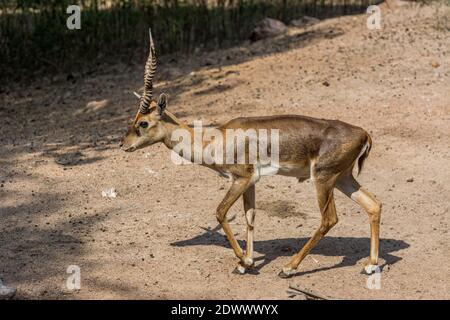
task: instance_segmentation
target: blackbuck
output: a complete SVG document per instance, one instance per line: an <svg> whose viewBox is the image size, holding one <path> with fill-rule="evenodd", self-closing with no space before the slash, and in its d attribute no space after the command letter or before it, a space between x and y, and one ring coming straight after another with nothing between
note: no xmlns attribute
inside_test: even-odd
<svg viewBox="0 0 450 320"><path fill-rule="evenodd" d="M278 153L276 161L265 163L259 158L254 162L243 163L218 161L201 164L231 178L231 186L216 211L216 217L239 261L234 273L245 273L246 269L254 267L253 252L253 238L255 215L255 184L260 180L261 176L277 174L285 176L297 177L300 182L310 178L314 185L321 215L320 226L299 252L293 256L289 263L283 267L278 276L283 278L292 276L302 260L338 221L334 198L334 190L337 189L360 205L368 213L371 234L369 259L365 266L366 273L375 272L378 260L379 231L381 203L355 180L353 173L356 169L360 172L372 146L372 140L368 133L359 127L335 120L318 119L299 115L277 115L260 117L243 117L234 119L216 128L216 132L222 133L226 141L226 130L263 130L272 131L277 130L278 136L276 149L272 141L263 141L268 146L269 154L275 149ZM145 67L144 79L145 85L142 95L135 94L140 98L139 109L130 128L120 144L124 151L131 152L160 142L173 150L178 142L173 139L174 133L182 130L193 136L194 129L178 119L166 109L167 100L165 95L161 94L157 102L152 99L152 81L156 68L155 47L150 33L150 51ZM242 195L247 229L246 251L242 250L231 229L226 216L230 208ZM203 149L214 143L215 139L204 139L200 144ZM182 153L182 157L193 162L193 153ZM248 148L244 148L244 152L248 154ZM246 139L247 146L250 139Z"/></svg>

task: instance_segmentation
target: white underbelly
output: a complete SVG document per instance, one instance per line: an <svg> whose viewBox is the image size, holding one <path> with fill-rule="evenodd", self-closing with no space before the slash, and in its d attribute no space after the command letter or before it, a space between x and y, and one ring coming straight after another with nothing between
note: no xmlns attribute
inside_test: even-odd
<svg viewBox="0 0 450 320"><path fill-rule="evenodd" d="M304 179L308 179L310 176L310 170L309 166L305 166L294 164L281 163L275 164L272 163L268 164L259 164L258 167L259 175L262 176L279 175L297 177Z"/></svg>

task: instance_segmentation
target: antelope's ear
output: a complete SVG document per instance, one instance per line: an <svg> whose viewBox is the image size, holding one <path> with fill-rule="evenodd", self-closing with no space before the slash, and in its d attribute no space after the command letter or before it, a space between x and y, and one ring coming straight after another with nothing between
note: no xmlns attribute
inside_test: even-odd
<svg viewBox="0 0 450 320"><path fill-rule="evenodd" d="M157 103L157 107L159 114L162 114L164 111L166 107L167 103L167 95L163 93L159 96Z"/></svg>

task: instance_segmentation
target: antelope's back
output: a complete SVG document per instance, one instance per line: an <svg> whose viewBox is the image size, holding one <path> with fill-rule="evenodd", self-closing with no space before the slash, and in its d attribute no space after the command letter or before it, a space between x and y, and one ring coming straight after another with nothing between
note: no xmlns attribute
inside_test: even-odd
<svg viewBox="0 0 450 320"><path fill-rule="evenodd" d="M333 120L321 119L298 115L282 115L278 116L250 117L242 117L233 119L221 126L220 129L244 129L242 130L252 129L257 130L262 129L266 129L270 132L271 129L279 129L279 151L280 161L285 162L308 162L322 154L326 153L339 148L358 149L364 144L367 138L367 132L362 128L337 120Z"/></svg>

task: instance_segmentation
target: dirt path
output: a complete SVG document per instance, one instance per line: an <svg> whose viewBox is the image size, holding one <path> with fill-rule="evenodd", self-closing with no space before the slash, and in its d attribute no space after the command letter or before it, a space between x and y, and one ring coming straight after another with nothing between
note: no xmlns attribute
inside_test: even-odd
<svg viewBox="0 0 450 320"><path fill-rule="evenodd" d="M201 166L175 166L170 160L170 153L161 145L127 155L116 147L138 105L130 92L142 86L142 66L113 66L92 77L49 83L48 79L37 79L33 86L0 93L0 272L7 285L18 287L17 298L148 298L265 298L286 299L288 284L311 288L325 295L350 299L450 298L449 236L450 154L450 33L442 26L443 16L450 13L449 7L405 7L383 14L383 31L368 31L365 14L323 21L309 29L290 29L287 36L195 57L172 60L165 57L159 70L157 90L170 93L169 108L185 121L202 120L205 124L218 123L237 116L280 114L299 114L327 118L337 118L365 128L373 135L374 147L359 181L383 202L381 255L384 266L379 290L366 289L367 276L360 273L369 251L369 226L366 214L340 193L336 193L339 223L302 263L297 276L285 281L277 277L278 271L308 238L319 224L319 214L311 183L283 177L264 178L257 186L257 208L255 246L259 275L231 275L236 260L215 220L215 208L225 193L229 182ZM78 265L81 269L81 290L73 293L65 287L68 265ZM246 237L241 201L230 210L230 216L237 215L231 226L241 241ZM119 196L109 200L102 197L101 190L115 187Z"/></svg>

